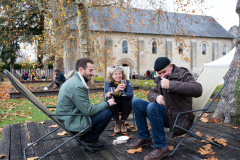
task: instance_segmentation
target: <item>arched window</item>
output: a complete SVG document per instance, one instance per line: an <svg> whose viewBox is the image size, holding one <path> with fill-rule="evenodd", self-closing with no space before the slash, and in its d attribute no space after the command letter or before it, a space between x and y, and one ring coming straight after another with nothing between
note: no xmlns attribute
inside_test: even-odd
<svg viewBox="0 0 240 160"><path fill-rule="evenodd" d="M226 45L224 43L222 49L222 54L225 55L226 55Z"/></svg>
<svg viewBox="0 0 240 160"><path fill-rule="evenodd" d="M126 40L125 39L122 43L122 53L128 53L128 45Z"/></svg>
<svg viewBox="0 0 240 160"><path fill-rule="evenodd" d="M179 53L180 55L183 54L183 47L182 43L179 43Z"/></svg>
<svg viewBox="0 0 240 160"><path fill-rule="evenodd" d="M202 55L206 55L206 44L204 42L202 45Z"/></svg>
<svg viewBox="0 0 240 160"><path fill-rule="evenodd" d="M157 54L157 44L154 40L154 42L152 42L152 54Z"/></svg>

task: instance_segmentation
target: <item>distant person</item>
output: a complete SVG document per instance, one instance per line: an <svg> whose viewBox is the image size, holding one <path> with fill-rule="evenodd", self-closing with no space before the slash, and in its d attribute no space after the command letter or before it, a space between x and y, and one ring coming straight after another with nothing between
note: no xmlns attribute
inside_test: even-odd
<svg viewBox="0 0 240 160"><path fill-rule="evenodd" d="M29 77L29 73L28 72L24 72L22 76L22 80L23 79L26 81Z"/></svg>
<svg viewBox="0 0 240 160"><path fill-rule="evenodd" d="M147 71L145 71L145 75L144 73L145 76L145 79L147 79Z"/></svg>
<svg viewBox="0 0 240 160"><path fill-rule="evenodd" d="M154 80L155 80L156 72L153 70L151 74L151 79Z"/></svg>
<svg viewBox="0 0 240 160"><path fill-rule="evenodd" d="M60 84L63 84L65 81L65 77L62 72L59 72L61 71L57 69L55 70L54 71L54 75L57 75L53 77L53 81L52 82L49 86L44 88L44 90L48 90L54 86L55 83L57 85L56 89L60 89Z"/></svg>
<svg viewBox="0 0 240 160"><path fill-rule="evenodd" d="M42 70L41 73L41 79L44 80L46 79L45 70Z"/></svg>
<svg viewBox="0 0 240 160"><path fill-rule="evenodd" d="M132 79L137 79L137 74L134 72L133 71Z"/></svg>
<svg viewBox="0 0 240 160"><path fill-rule="evenodd" d="M147 70L147 80L150 80L150 72L151 71Z"/></svg>
<svg viewBox="0 0 240 160"><path fill-rule="evenodd" d="M35 81L36 73L33 69L31 72L31 73L30 77L31 81Z"/></svg>

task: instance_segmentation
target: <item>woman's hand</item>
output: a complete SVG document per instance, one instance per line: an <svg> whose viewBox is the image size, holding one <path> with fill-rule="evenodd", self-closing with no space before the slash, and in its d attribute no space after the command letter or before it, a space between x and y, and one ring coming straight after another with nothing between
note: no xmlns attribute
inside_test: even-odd
<svg viewBox="0 0 240 160"><path fill-rule="evenodd" d="M112 92L108 92L105 97L108 98L112 95L109 94Z"/></svg>
<svg viewBox="0 0 240 160"><path fill-rule="evenodd" d="M125 89L127 87L123 84L119 84L117 88L116 87L116 92L118 92Z"/></svg>

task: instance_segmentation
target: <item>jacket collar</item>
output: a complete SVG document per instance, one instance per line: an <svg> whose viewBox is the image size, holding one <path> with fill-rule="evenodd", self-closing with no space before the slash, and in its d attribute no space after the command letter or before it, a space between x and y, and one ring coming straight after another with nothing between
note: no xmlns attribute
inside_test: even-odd
<svg viewBox="0 0 240 160"><path fill-rule="evenodd" d="M79 78L80 78L80 79L82 82L86 87L87 89L88 87L84 79L84 78L79 72L75 72L74 75L75 76Z"/></svg>

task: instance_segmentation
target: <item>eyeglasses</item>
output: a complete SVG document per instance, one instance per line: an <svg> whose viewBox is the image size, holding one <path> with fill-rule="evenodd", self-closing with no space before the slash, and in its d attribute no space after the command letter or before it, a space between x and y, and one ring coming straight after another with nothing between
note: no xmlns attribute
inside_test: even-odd
<svg viewBox="0 0 240 160"><path fill-rule="evenodd" d="M111 66L111 73L115 72L116 70L123 71L123 69L122 65L115 65Z"/></svg>

